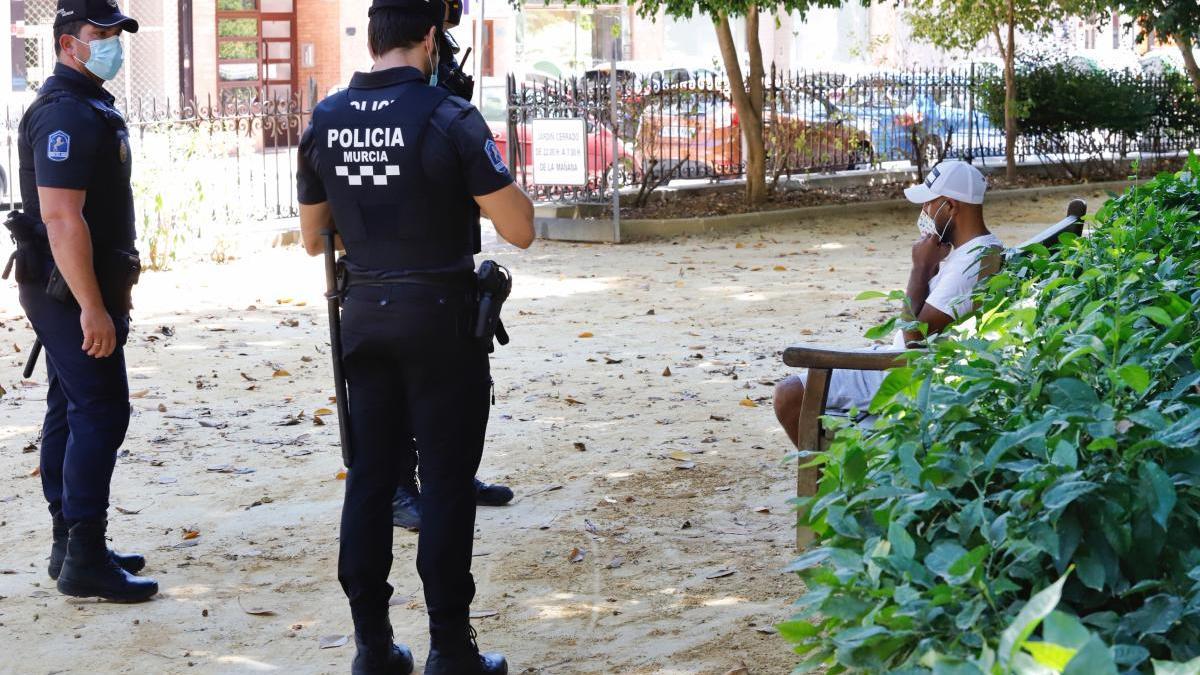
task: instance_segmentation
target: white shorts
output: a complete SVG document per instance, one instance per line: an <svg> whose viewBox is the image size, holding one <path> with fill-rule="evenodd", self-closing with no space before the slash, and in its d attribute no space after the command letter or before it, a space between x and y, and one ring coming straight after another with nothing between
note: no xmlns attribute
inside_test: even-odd
<svg viewBox="0 0 1200 675"><path fill-rule="evenodd" d="M855 408L865 413L887 375L887 371L854 370L838 369L831 372L826 408L830 410L848 410ZM884 348L882 346L854 351L868 352L877 351ZM807 387L807 370L799 376Z"/></svg>

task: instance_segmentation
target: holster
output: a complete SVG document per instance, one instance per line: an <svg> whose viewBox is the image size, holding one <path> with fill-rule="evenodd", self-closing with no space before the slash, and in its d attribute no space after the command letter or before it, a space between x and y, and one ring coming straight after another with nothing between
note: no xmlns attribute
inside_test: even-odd
<svg viewBox="0 0 1200 675"><path fill-rule="evenodd" d="M489 352L494 351L493 339L503 346L509 343L509 337L500 318L504 302L511 293L512 277L508 270L494 261L485 259L480 265L477 273L478 291L478 307L473 328L474 338L489 346Z"/></svg>
<svg viewBox="0 0 1200 675"><path fill-rule="evenodd" d="M6 262L0 278L7 279L15 271L15 280L19 283L37 282L46 279L49 273L51 256L45 226L36 220L20 211L14 210L9 213L4 224L9 231L11 240L15 243L15 249Z"/></svg>
<svg viewBox="0 0 1200 675"><path fill-rule="evenodd" d="M99 253L94 259L94 269L104 305L109 312L119 316L128 314L132 308L132 288L139 282L141 266L139 257L134 254L118 249L111 249ZM47 283L46 290L47 295L56 300L74 306L79 306L67 283L55 265L51 270Z"/></svg>

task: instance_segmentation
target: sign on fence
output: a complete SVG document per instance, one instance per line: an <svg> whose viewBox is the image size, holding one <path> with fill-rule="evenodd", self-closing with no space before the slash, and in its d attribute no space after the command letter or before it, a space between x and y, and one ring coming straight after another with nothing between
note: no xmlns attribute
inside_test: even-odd
<svg viewBox="0 0 1200 675"><path fill-rule="evenodd" d="M535 119L531 121L533 178L538 184L553 185L584 186L587 181L586 136L586 122L582 119Z"/></svg>

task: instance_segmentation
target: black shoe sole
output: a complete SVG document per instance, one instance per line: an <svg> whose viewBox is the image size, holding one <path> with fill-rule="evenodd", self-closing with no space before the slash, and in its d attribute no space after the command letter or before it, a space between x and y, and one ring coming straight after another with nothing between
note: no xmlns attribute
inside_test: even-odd
<svg viewBox="0 0 1200 675"><path fill-rule="evenodd" d="M60 577L57 581L57 588L60 593L74 597L86 598L97 597L107 601L119 603L138 603L148 601L158 594L159 590L156 584L152 593L141 592L135 595L118 596L105 593L85 584L77 583Z"/></svg>

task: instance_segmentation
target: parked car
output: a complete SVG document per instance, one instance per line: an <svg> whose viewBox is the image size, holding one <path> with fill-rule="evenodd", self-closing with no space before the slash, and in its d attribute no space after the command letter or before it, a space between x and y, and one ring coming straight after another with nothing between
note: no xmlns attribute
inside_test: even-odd
<svg viewBox="0 0 1200 675"><path fill-rule="evenodd" d="M965 97L967 92L956 85L949 85L938 91L908 80L902 75L888 75L862 79L847 87L836 102L838 110L852 120L857 128L869 134L872 148L880 161L915 159L918 149L923 153L926 165L936 161L944 151L954 155L990 156L1003 153L1002 144L997 148L994 138L995 132L988 116L977 108L971 111Z"/></svg>
<svg viewBox="0 0 1200 675"><path fill-rule="evenodd" d="M730 99L721 91L695 91L691 92L674 92L647 106L641 114L636 147L644 171L683 178L710 177L740 172L743 160L742 135L739 118ZM814 96L790 97L786 104L764 114L764 141L770 156L788 168L849 168L870 160L870 137L845 121L829 101Z"/></svg>

